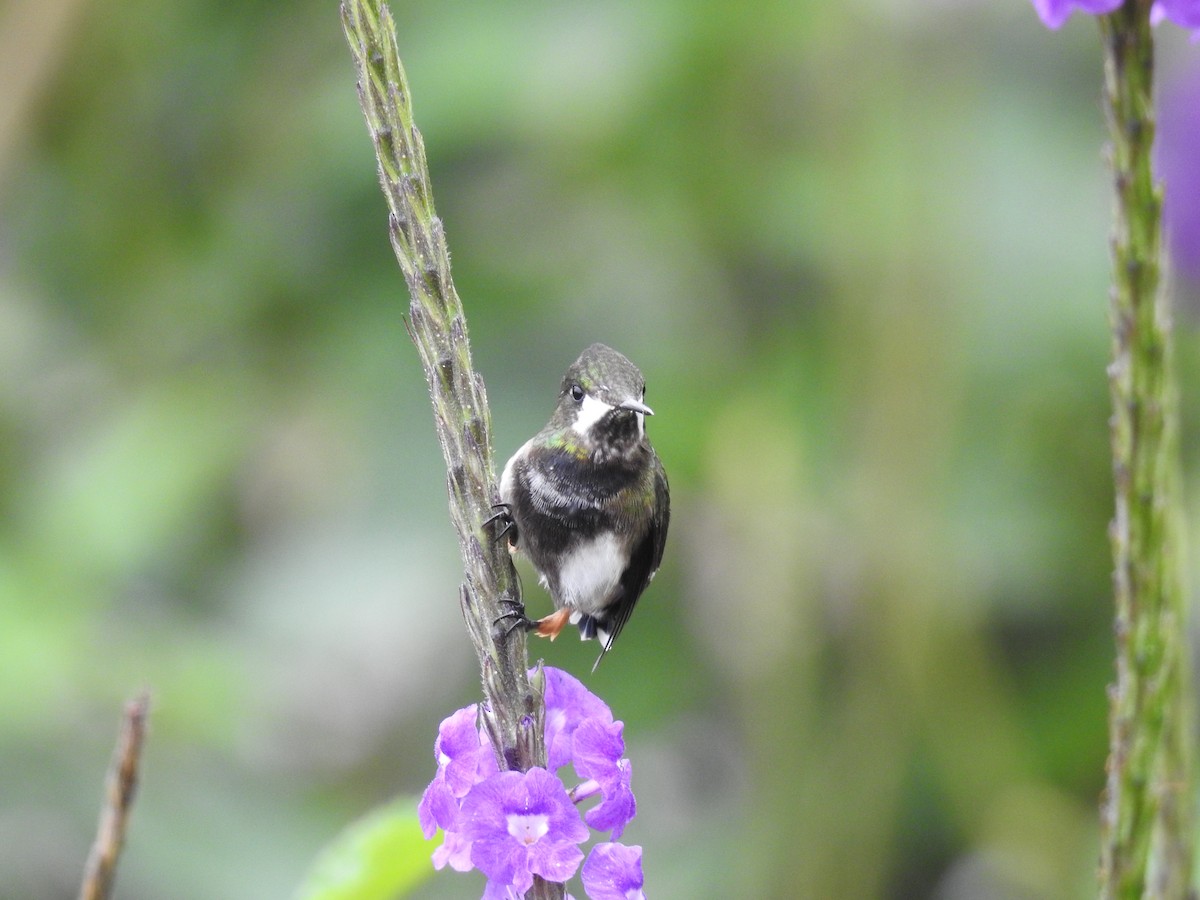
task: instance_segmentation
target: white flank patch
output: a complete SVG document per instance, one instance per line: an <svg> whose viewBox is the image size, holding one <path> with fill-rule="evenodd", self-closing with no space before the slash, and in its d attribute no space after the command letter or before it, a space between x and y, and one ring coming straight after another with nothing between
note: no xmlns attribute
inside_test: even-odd
<svg viewBox="0 0 1200 900"><path fill-rule="evenodd" d="M503 502L511 504L513 500L514 478L514 467L517 460L525 455L532 441L532 438L519 448L507 462L503 470L499 487L500 495Z"/></svg>
<svg viewBox="0 0 1200 900"><path fill-rule="evenodd" d="M616 536L610 533L601 535L589 542L582 543L563 560L559 572L560 591L566 605L577 611L588 614L594 614L600 611L603 603L616 586L626 561Z"/></svg>
<svg viewBox="0 0 1200 900"><path fill-rule="evenodd" d="M572 426L575 431L582 436L587 436L591 428L606 414L615 407L590 395L585 395L575 421Z"/></svg>

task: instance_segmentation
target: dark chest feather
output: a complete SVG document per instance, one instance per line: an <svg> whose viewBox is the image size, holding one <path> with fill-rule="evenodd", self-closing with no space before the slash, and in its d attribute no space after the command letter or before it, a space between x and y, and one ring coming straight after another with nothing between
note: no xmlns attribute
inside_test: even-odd
<svg viewBox="0 0 1200 900"><path fill-rule="evenodd" d="M516 471L517 489L513 498L513 513L517 523L520 545L538 569L555 568L553 560L579 542L589 540L602 531L616 531L633 540L643 528L649 509L638 499L647 468L644 461L619 459L597 464L588 459L581 460L570 451L547 449L531 454Z"/></svg>

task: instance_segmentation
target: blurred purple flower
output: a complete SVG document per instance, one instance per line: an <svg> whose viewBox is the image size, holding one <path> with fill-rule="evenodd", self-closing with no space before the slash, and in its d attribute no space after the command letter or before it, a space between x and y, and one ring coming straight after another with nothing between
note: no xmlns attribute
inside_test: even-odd
<svg viewBox="0 0 1200 900"><path fill-rule="evenodd" d="M622 736L623 724L619 722L606 723L596 717L582 721L575 732L574 747L574 769L579 776L595 783L602 795L602 802L586 813L585 818L588 824L599 831L611 831L613 840L619 838L627 824L636 816L636 801L631 789L631 762L623 758L624 744ZM581 799L584 794L583 790L576 792L576 799Z"/></svg>
<svg viewBox="0 0 1200 900"><path fill-rule="evenodd" d="M578 680L564 671L551 667L544 667L545 679L545 742L547 747L548 769L555 772L573 759L573 741L576 728L587 718L597 718L612 723L613 718L609 707L591 692Z"/></svg>
<svg viewBox="0 0 1200 900"><path fill-rule="evenodd" d="M1032 0L1035 10L1046 26L1052 29L1057 29L1061 27L1076 8L1087 13L1096 14L1110 13L1121 5L1124 0Z"/></svg>
<svg viewBox="0 0 1200 900"><path fill-rule="evenodd" d="M1176 272L1189 280L1200 283L1200 66L1194 64L1175 81L1163 86L1159 110L1156 151L1158 174L1164 181L1164 199L1163 212L1167 244Z"/></svg>
<svg viewBox="0 0 1200 900"><path fill-rule="evenodd" d="M1151 24L1157 24L1165 18L1170 20L1181 27L1191 29L1200 29L1200 0L1156 0L1151 11Z"/></svg>
<svg viewBox="0 0 1200 900"><path fill-rule="evenodd" d="M641 846L627 846L617 843L601 843L594 846L583 867L582 876L584 887L590 900L646 900L643 890L642 851Z"/></svg>
<svg viewBox="0 0 1200 900"><path fill-rule="evenodd" d="M1112 12L1122 5L1123 0L1032 0L1035 10L1046 26L1052 29L1059 29L1076 9L1089 14L1104 14ZM1156 0L1151 10L1150 22L1156 25L1164 19L1168 19L1181 27L1200 30L1200 0Z"/></svg>
<svg viewBox="0 0 1200 900"><path fill-rule="evenodd" d="M511 887L520 895L529 890L535 874L553 882L564 882L574 874L584 856L577 844L587 839L589 832L559 779L544 769L534 768L525 773L506 771L494 775L472 788L463 801L458 826L462 838L471 844L471 860L489 879L488 896L504 897L504 888Z"/></svg>

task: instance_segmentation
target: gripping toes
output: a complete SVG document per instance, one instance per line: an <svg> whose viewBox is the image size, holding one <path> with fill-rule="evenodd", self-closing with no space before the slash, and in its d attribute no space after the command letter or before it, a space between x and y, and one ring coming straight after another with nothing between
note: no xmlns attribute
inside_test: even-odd
<svg viewBox="0 0 1200 900"><path fill-rule="evenodd" d="M499 601L499 605L503 611L493 622L493 626L501 632L504 638L508 637L512 632L519 628L531 631L537 624L527 617L523 603L519 600L508 597L502 597Z"/></svg>
<svg viewBox="0 0 1200 900"><path fill-rule="evenodd" d="M506 503L499 503L492 506L493 514L483 522L484 527L496 523L502 523L502 527L497 531L496 540L502 539L506 534L510 534L509 543L515 547L517 540L516 522L512 514L511 505Z"/></svg>

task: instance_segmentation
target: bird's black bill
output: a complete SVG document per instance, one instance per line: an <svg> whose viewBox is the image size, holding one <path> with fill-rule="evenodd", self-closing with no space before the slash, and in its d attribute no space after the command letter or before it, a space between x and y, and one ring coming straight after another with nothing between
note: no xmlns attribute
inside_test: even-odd
<svg viewBox="0 0 1200 900"><path fill-rule="evenodd" d="M631 399L620 403L617 408L641 413L650 416L654 415L653 410L640 401Z"/></svg>

